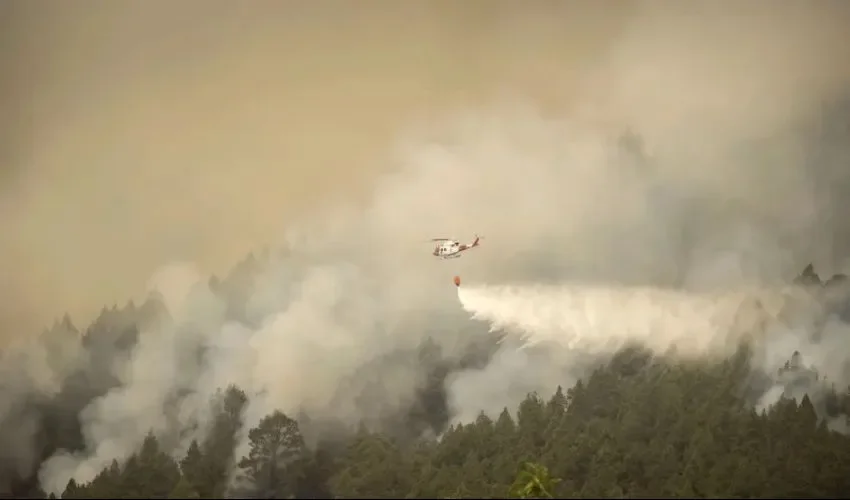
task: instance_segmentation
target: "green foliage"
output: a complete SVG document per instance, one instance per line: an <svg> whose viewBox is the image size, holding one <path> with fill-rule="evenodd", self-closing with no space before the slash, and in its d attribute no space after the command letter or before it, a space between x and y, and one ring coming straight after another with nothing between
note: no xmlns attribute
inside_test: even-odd
<svg viewBox="0 0 850 500"><path fill-rule="evenodd" d="M547 467L536 463L525 462L522 467L510 489L509 496L513 498L553 498L551 492L554 491L554 486L561 481L559 478L552 478Z"/></svg>
<svg viewBox="0 0 850 500"><path fill-rule="evenodd" d="M195 499L199 498L198 493L187 478L183 476L169 495L168 499Z"/></svg>
<svg viewBox="0 0 850 500"><path fill-rule="evenodd" d="M229 473L234 464L233 456L238 440L238 434L242 426L242 414L247 403L247 397L243 391L237 387L231 385L223 392L218 394L213 403L214 418L212 428L200 447L201 455L197 466L199 475L193 484L201 498L221 498L227 490L229 478Z"/></svg>
<svg viewBox="0 0 850 500"><path fill-rule="evenodd" d="M197 440L193 440L190 444L185 457L180 461L180 468L182 475L182 479L187 482L192 491L197 495L203 486L204 482L203 468L204 464L204 460Z"/></svg>
<svg viewBox="0 0 850 500"><path fill-rule="evenodd" d="M808 396L798 401L783 397L766 412L756 413L742 395L749 374L746 348L728 360L711 365L675 364L635 348L624 351L567 390L559 386L549 399L530 393L512 413L506 407L494 420L482 413L472 422L450 426L437 440L402 441L363 428L346 438L337 438L332 446L307 447L298 421L276 410L243 435L240 424L247 398L241 390L232 386L215 397L212 430L201 442L193 441L178 466L152 433L125 463L114 462L86 486L71 481L61 498L217 498L225 495L260 498L534 498L717 497L740 498L763 497L834 498L850 496L850 437L831 431ZM842 411L850 406L850 392L833 392L825 398L832 419L847 418ZM248 454L234 463L233 455L239 438L248 437Z"/></svg>
<svg viewBox="0 0 850 500"><path fill-rule="evenodd" d="M130 456L122 468L115 460L111 465L99 473L92 481L85 485L77 485L72 479L62 496L65 498L169 498L174 489L182 480L178 465L169 454L161 450L158 440L153 434L149 434L143 442L138 452Z"/></svg>
<svg viewBox="0 0 850 500"><path fill-rule="evenodd" d="M248 456L241 459L238 465L249 482L254 494L263 497L286 498L295 493L298 480L303 476L306 454L305 445L297 423L280 411L276 411L261 420L257 426L249 431L250 450Z"/></svg>

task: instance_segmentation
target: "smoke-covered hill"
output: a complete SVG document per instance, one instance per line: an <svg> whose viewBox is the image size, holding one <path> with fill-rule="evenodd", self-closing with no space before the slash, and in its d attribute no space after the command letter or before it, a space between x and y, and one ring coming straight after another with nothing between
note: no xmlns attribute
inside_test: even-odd
<svg viewBox="0 0 850 500"><path fill-rule="evenodd" d="M263 18L244 46L265 58L247 60L239 49L208 60L219 72L166 57L165 45L149 45L110 25L115 45L98 42L106 62L125 61L115 47L146 47L116 69L125 84L102 93L76 79L51 99L34 100L33 117L50 126L18 156L43 162L15 177L18 191L2 198L3 257L14 263L2 318L23 316L24 304L73 302L130 281L152 260L163 266L151 277L147 300L105 310L95 321L67 317L37 337L20 330L19 321L3 323L4 348L0 368L0 485L5 493L63 489L71 476L82 483L137 451L152 431L163 449L180 456L217 423L209 402L232 383L247 393L242 427L249 430L275 409L325 424L312 429L375 427L402 440L440 433L453 421L465 422L518 405L529 392L568 386L622 347L636 342L685 364L709 363L750 342L751 405L768 405L782 393L799 394L798 384L776 375L795 350L818 371L818 382L847 386L846 313L842 280L807 291L790 283L810 261L826 276L846 272L850 235L846 201L850 192L848 9L845 3L755 4L733 13L712 3L689 4L687 11L647 2L633 4L593 51L561 67L558 46L566 12L536 4L515 17L503 10L466 29L480 13L461 9L448 18L433 15L415 29L380 17L366 26L354 15L340 24L340 33L370 41L388 27L435 40L427 51L417 44L387 44L412 50L384 60L387 79L361 78L348 51L319 66L293 57L299 71L263 72L282 63L277 47L307 47L270 34L294 35ZM284 161L299 165L301 146L315 143L328 163L342 166L327 178L346 189L358 172L351 157L377 108L354 100L367 95L391 110L398 81L387 76L434 83L421 92L438 102L443 89L470 79L495 83L463 88L476 97L391 128L387 173L368 177L368 195L357 203L316 196L314 210L281 221L285 196L311 198L294 178L280 179ZM199 269L207 256L233 253L249 233L280 242L216 279ZM431 257L429 237L461 237L484 234L483 244L460 259L445 262ZM512 76L533 68L558 105ZM278 116L301 110L288 127L287 150L279 150ZM362 113L333 138L318 132L331 127L359 105ZM273 105L270 97L297 81L301 94ZM73 156L79 165L98 164L71 177L64 159ZM150 57L163 72L148 78L138 68ZM161 27L172 36L192 12ZM222 102L234 115L204 113ZM460 302L449 280L463 275ZM244 30L235 14L221 28ZM121 16L125 27L150 10ZM69 30L88 34L88 16ZM351 78L330 84L337 67ZM244 456L247 437L240 435L236 456ZM800 279L816 282L811 268ZM171 262L176 255L199 264ZM187 125L177 134L171 119ZM533 55L536 66L518 65ZM549 83L556 68L564 78Z"/></svg>
<svg viewBox="0 0 850 500"><path fill-rule="evenodd" d="M627 341L588 354L579 346L518 349L508 328L504 333L492 332L474 320L453 334L465 339L462 349L448 350L435 340L443 337L437 326L462 320L435 317L433 332L422 332L423 341L406 348L387 349L364 362L350 364L347 371L334 367L340 377L322 399L308 397L329 386L311 377L323 374L321 351L298 366L279 366L285 398L267 392L276 386L251 383L257 372L243 352L265 328L250 311L257 278L281 263L268 256L248 258L224 278L195 282L183 308L218 304L221 324L205 327L216 335L202 334L203 326L195 321L180 321L168 311L166 295L154 293L143 305L105 308L95 322L81 335L67 317L41 334L39 349L29 349L26 357L9 351L4 359L4 376L3 457L6 492L20 495L32 490L38 477L46 489L61 492L70 477L86 482L115 459L123 460L136 450L152 428L164 449L180 455L192 439L202 439L210 429L208 402L234 379L246 386L251 399L244 423L250 426L261 412L277 405L314 422L307 432L308 442L350 434L360 423L404 441L442 433L453 419L468 420L482 410L495 415L501 411L499 394L536 391L534 384L504 377L493 370L536 370L540 380L574 380L621 348L645 341L628 338L628 327L641 327L640 317L621 322ZM766 408L782 395L799 399L807 393L819 414L836 430L844 430L847 416L832 400L836 386L803 365L801 353L784 351L784 364L771 373L757 356L751 360L750 404ZM811 283L814 272L808 267L797 279L799 292L807 294L819 305L820 318L833 318L848 302L836 302L836 281ZM819 352L821 333L811 329L809 348ZM318 340L306 345L336 353L335 347ZM586 327L584 332L600 334L605 331ZM840 371L836 381L846 380L846 372ZM473 394L474 386L487 389ZM665 325L656 325L661 336ZM763 346L758 338L751 346Z"/></svg>

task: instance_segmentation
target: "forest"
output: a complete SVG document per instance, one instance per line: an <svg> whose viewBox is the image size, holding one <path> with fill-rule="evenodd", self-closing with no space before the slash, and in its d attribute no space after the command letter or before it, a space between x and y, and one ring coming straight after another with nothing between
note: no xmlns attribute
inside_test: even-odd
<svg viewBox="0 0 850 500"><path fill-rule="evenodd" d="M728 359L695 363L654 355L638 346L624 348L575 383L551 388L550 394L531 393L517 406L461 424L451 424L443 389L445 378L452 369L443 359L436 344L427 341L409 354L409 360L427 359L429 382L418 397L417 403L381 425L351 425L273 410L250 429L242 427L249 394L235 384L221 388L209 402L212 416L209 432L178 453L170 440L151 432L136 452L125 461L114 461L87 484L69 481L61 495L47 494L39 485L37 461L29 472L17 473L9 467L12 448L0 449L4 497L66 498L383 498L752 497L844 498L850 495L850 421L850 389L823 380L805 361L805 353L789 352L787 364L770 378L785 391L776 404L758 410L755 398L764 393L765 379L751 365L753 346L745 343ZM84 442L77 415L87 403L111 388L105 365L91 363L66 379L58 396L32 401L24 415L41 421L36 440L43 460L59 449L83 450ZM112 359L137 343L140 326L163 311L155 297L140 306L104 308L100 318L80 335L85 350L103 354L90 359ZM228 303L239 305L240 290L260 264L252 256L224 280L214 279L216 291L229 296ZM798 285L821 290L844 280L842 275L823 283L809 265L797 279ZM44 335L77 331L67 316ZM14 432L15 421L4 421L3 428ZM247 435L248 449L237 449Z"/></svg>
<svg viewBox="0 0 850 500"><path fill-rule="evenodd" d="M545 398L531 393L516 409L506 409L494 420L482 413L474 423L449 427L439 441L420 439L406 442L361 428L344 439L307 447L300 428L310 420L300 422L278 411L268 415L249 431L250 453L231 464L245 393L233 386L222 392L213 430L202 443L195 442L178 462L159 449L156 437L150 434L138 452L122 465L116 462L87 485L70 482L61 498L319 498L547 498L704 497L839 498L850 494L850 438L829 429L826 419L819 418L810 398L783 398L769 409L758 414L746 401L748 349L721 363L697 367L667 363L638 348L628 348L568 390L560 387ZM832 391L825 396L826 416L847 415L850 396ZM232 480L228 472L234 464L237 472ZM794 371L794 358L787 367Z"/></svg>

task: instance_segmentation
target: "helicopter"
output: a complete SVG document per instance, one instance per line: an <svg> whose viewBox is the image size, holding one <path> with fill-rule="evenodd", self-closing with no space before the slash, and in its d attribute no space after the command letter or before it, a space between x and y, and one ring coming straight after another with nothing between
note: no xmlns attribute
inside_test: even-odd
<svg viewBox="0 0 850 500"><path fill-rule="evenodd" d="M473 248L479 246L480 237L476 234L474 239L471 243L465 244L453 239L447 238L432 238L431 241L438 242L433 251L432 255L442 259L449 259L461 257L463 252Z"/></svg>

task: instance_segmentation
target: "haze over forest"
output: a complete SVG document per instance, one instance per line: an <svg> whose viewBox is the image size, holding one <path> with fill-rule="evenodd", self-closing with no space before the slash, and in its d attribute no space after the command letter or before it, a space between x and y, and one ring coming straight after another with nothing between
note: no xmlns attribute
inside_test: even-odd
<svg viewBox="0 0 850 500"><path fill-rule="evenodd" d="M461 109L484 109L504 94L537 102L549 113L571 105L580 74L607 50L635 7L543 4L423 2L400 5L376 1L330 7L304 2L258 2L249 7L218 1L198 3L86 1L64 6L13 0L2 5L4 94L3 175L3 260L10 262L7 288L17 291L4 305L3 317L38 328L65 310L88 321L102 305L141 294L155 269L174 260L189 260L206 272L223 272L251 250L278 241L288 225L332 203L367 199L379 174L400 168L392 149L419 120L446 120L445 114ZM398 237L421 236L412 228ZM439 193L421 193L428 200Z"/></svg>
<svg viewBox="0 0 850 500"><path fill-rule="evenodd" d="M416 400L425 367L400 363L404 352L435 342L443 358L456 363L439 384L444 413L428 431L518 405L529 391L550 392L585 375L588 352L596 362L632 341L663 355L673 346L687 362L730 354L745 336L759 342L752 370L773 373L796 349L835 384L850 385L845 322L827 314L831 307L787 287L809 262L824 276L850 271L850 225L845 198L850 194L850 3L835 1L738 3L734 9L709 2L361 2L330 5L312 2L84 2L7 1L0 5L0 225L2 371L3 421L3 477L36 478L45 491L61 491L70 477L87 482L113 459L125 460L154 428L178 454L208 429L207 402L217 389L235 383L251 396L243 423L248 429L273 410L380 423ZM60 408L81 427L82 449L72 456L39 441L48 426L41 417ZM469 238L482 233L482 246L451 262L432 258L429 237ZM104 341L77 342L91 323ZM449 279L457 273L470 285L457 294ZM128 345L114 344L131 326L138 336ZM686 345L684 329L698 330L702 336ZM178 415L164 415L166 403L179 405ZM773 397L768 390L754 399L765 404ZM518 349L533 339L544 347Z"/></svg>

